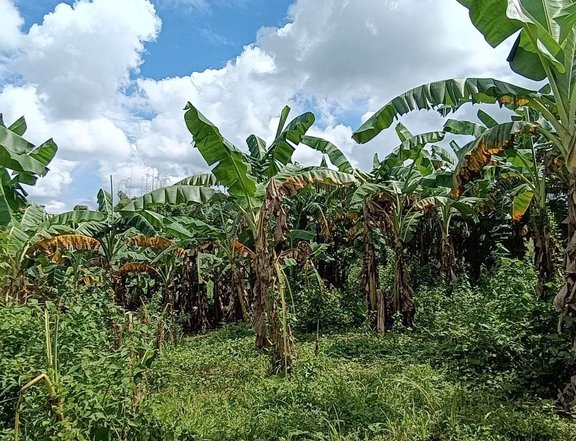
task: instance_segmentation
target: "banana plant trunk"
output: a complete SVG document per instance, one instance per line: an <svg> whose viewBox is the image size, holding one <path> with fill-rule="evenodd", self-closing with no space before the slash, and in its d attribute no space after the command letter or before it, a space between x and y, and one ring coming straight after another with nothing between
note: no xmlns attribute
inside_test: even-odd
<svg viewBox="0 0 576 441"><path fill-rule="evenodd" d="M544 207L535 211L530 217L534 248L534 263L538 272L538 276L536 290L542 300L549 298L550 292L549 283L553 281L556 269L555 265L556 245L554 235L551 229L548 214Z"/></svg>
<svg viewBox="0 0 576 441"><path fill-rule="evenodd" d="M274 353L278 370L287 373L291 370L295 356L295 351L291 328L287 322L286 317L287 307L278 278L278 254L276 248L281 246L281 240L286 221L286 213L282 205L282 196L273 181L269 184L265 200L259 214L255 246L256 253L255 264L255 273L256 277L254 289L255 302L254 321L254 328L256 335L256 347L261 348L270 348ZM272 218L276 221L273 242L269 238L269 222Z"/></svg>
<svg viewBox="0 0 576 441"><path fill-rule="evenodd" d="M364 228L364 234L365 252L363 270L363 283L366 294L368 307L369 318L371 325L378 333L382 333L386 332L386 299L379 285L379 275L372 234L366 222Z"/></svg>
<svg viewBox="0 0 576 441"><path fill-rule="evenodd" d="M455 253L452 241L449 235L444 235L442 239L441 264L441 270L445 277L447 286L449 286L455 281L456 277L454 273L455 257Z"/></svg>
<svg viewBox="0 0 576 441"><path fill-rule="evenodd" d="M411 286L409 271L407 267L406 256L403 245L399 240L395 245L395 274L393 291L392 308L394 314L401 314L404 327L412 327L415 313L415 307L413 297L414 292Z"/></svg>
<svg viewBox="0 0 576 441"><path fill-rule="evenodd" d="M560 314L560 321L559 328L565 322L567 317L573 317L576 313L576 170L570 170L570 177L568 195L568 216L567 220L568 240L564 258L564 270L565 284L557 295L554 302L557 310ZM570 329L573 347L576 347L576 336L575 327L571 324Z"/></svg>
<svg viewBox="0 0 576 441"><path fill-rule="evenodd" d="M252 312L246 289L245 290L244 277L243 279L240 269L235 265L238 265L238 262L234 261L231 266L232 266L232 282L233 288L236 292L236 295L241 309L242 317L244 322L250 323L252 319Z"/></svg>

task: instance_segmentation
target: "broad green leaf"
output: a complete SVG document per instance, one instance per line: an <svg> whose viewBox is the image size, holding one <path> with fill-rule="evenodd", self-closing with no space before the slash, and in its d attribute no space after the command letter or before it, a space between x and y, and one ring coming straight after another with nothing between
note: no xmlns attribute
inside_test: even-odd
<svg viewBox="0 0 576 441"><path fill-rule="evenodd" d="M362 144L371 140L383 130L391 126L397 118L412 111L426 109L426 110L437 109L444 114L457 109L464 103L494 103L499 102L513 108L529 104L532 99L538 96L536 92L494 79L477 78L455 79L431 83L417 87L395 98L379 110L354 132L353 137L355 141Z"/></svg>
<svg viewBox="0 0 576 441"><path fill-rule="evenodd" d="M101 213L111 214L113 210L111 194L107 191L103 189L100 189L97 195L98 209Z"/></svg>
<svg viewBox="0 0 576 441"><path fill-rule="evenodd" d="M55 215L51 215L43 224L43 227L47 227L57 225L62 225L73 226L84 222L95 221L100 222L106 220L107 216L105 212L88 210L73 210Z"/></svg>
<svg viewBox="0 0 576 441"><path fill-rule="evenodd" d="M184 185L201 186L205 186L210 187L219 185L217 178L211 173L199 173L194 175L193 175L175 183L174 185Z"/></svg>
<svg viewBox="0 0 576 441"><path fill-rule="evenodd" d="M18 154L3 145L0 145L0 167L4 167L17 172L32 173L40 175L44 175L47 170L43 164L28 154Z"/></svg>
<svg viewBox="0 0 576 441"><path fill-rule="evenodd" d="M32 204L27 207L23 214L22 219L20 223L24 230L36 230L40 224L44 221L46 217L46 213L43 207L36 204Z"/></svg>
<svg viewBox="0 0 576 441"><path fill-rule="evenodd" d="M24 116L21 116L21 117L9 126L8 129L20 136L21 136L25 133L27 129L27 125Z"/></svg>
<svg viewBox="0 0 576 441"><path fill-rule="evenodd" d="M353 173L353 168L349 161L341 150L336 146L327 140L320 138L306 135L302 137L301 143L310 147L328 156L332 164L340 171L348 173Z"/></svg>
<svg viewBox="0 0 576 441"><path fill-rule="evenodd" d="M212 171L219 182L226 187L231 195L242 197L252 197L256 192L256 180L250 173L249 163L244 153L239 150L232 144L221 136L218 128L213 124L189 102L185 109L185 122L194 139L195 146L210 166L215 165Z"/></svg>
<svg viewBox="0 0 576 441"><path fill-rule="evenodd" d="M16 154L21 155L28 153L34 149L34 145L26 140L16 133L5 127L0 125L0 145Z"/></svg>
<svg viewBox="0 0 576 441"><path fill-rule="evenodd" d="M248 146L251 156L259 161L263 160L265 156L267 151L266 146L266 142L261 138L253 134L247 138L246 142Z"/></svg>
<svg viewBox="0 0 576 441"><path fill-rule="evenodd" d="M292 230L290 230L287 235L292 241L297 240L311 241L315 239L316 235L316 233L311 231L296 229Z"/></svg>
<svg viewBox="0 0 576 441"><path fill-rule="evenodd" d="M56 154L58 148L55 142L51 139L50 139L34 149L34 150L30 152L30 156L32 157L45 166L46 166L52 161Z"/></svg>
<svg viewBox="0 0 576 441"><path fill-rule="evenodd" d="M264 159L265 168L264 172L269 179L281 170L280 165L284 166L292 161L292 156L295 149L292 144L297 145L301 142L302 138L315 121L314 115L309 111L293 119L285 128L269 147Z"/></svg>
<svg viewBox="0 0 576 441"><path fill-rule="evenodd" d="M443 129L447 132L457 135L464 135L477 137L481 136L484 131L486 131L486 127L470 121L464 121L449 119L445 123Z"/></svg>
<svg viewBox="0 0 576 441"><path fill-rule="evenodd" d="M509 37L522 28L522 23L507 17L508 0L456 0L469 10L470 18L475 27L483 34L487 42L493 47L497 47Z"/></svg>
<svg viewBox="0 0 576 441"><path fill-rule="evenodd" d="M497 125L499 123L487 113L481 109L477 111L477 115L480 120L487 128L491 128Z"/></svg>
<svg viewBox="0 0 576 441"><path fill-rule="evenodd" d="M212 199L219 196L224 196L222 193L214 189L207 187L183 185L176 185L158 189L134 199L131 203L121 209L122 212L139 211L144 210L156 205L172 205L196 203L207 203Z"/></svg>

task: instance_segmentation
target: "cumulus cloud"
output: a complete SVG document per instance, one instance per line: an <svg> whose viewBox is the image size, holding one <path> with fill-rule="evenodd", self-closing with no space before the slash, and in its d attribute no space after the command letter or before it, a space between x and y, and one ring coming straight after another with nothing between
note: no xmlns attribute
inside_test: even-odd
<svg viewBox="0 0 576 441"><path fill-rule="evenodd" d="M0 109L13 119L25 113L30 124L30 139L40 142L52 135L60 146L59 163L55 163L52 180L44 179L33 192L36 198L52 197L52 207L65 186L71 186L78 178L77 167L88 167L103 178L111 174L128 189L139 191L206 169L204 161L191 144L191 137L184 124L182 108L190 100L235 144L242 147L248 134L255 133L271 141L283 106L288 103L296 114L311 109L318 116L312 134L324 137L340 146L356 165L368 167L374 152L385 154L398 144L393 129L366 146L356 146L351 139L352 130L389 99L415 85L450 77L493 76L515 81L505 61L507 48L491 49L470 23L465 10L454 1L420 0L295 0L288 12L289 23L281 27L263 28L238 56L219 69L210 69L185 76L157 80L138 77L138 69L145 58L144 43L155 40L162 23L150 0L82 0L71 6L62 3L26 34L19 33L22 21L12 1L0 0L13 15L0 17L0 33L9 32L12 37L8 60L0 64L19 79L15 84L0 83ZM434 113L414 114L402 120L415 132L438 129L443 121ZM160 0L157 5L169 4L209 9L211 3L205 0ZM320 154L301 146L294 157L301 163L319 163Z"/></svg>
<svg viewBox="0 0 576 441"><path fill-rule="evenodd" d="M54 12L46 15L41 24L34 24L25 36L11 68L29 83L37 86L39 96L54 119L68 118L73 119L92 117L107 111L115 106L119 89L129 84L130 73L138 68L142 61L143 43L154 39L160 28L160 21L155 12L154 6L147 0L94 0L93 2L81 1L72 6L62 3L56 6Z"/></svg>
<svg viewBox="0 0 576 441"><path fill-rule="evenodd" d="M11 0L0 0L0 11L3 11L0 15L0 54L4 51L6 51L18 46L21 40L22 36L20 29L24 22L17 9Z"/></svg>

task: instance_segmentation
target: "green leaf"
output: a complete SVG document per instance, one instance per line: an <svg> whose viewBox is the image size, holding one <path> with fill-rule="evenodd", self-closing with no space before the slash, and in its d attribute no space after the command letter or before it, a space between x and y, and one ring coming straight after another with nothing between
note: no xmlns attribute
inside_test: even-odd
<svg viewBox="0 0 576 441"><path fill-rule="evenodd" d="M103 189L100 189L97 195L98 209L101 213L111 214L113 210L111 194L107 191Z"/></svg>
<svg viewBox="0 0 576 441"><path fill-rule="evenodd" d="M401 142L403 142L413 137L413 135L402 123L398 123L395 128L397 134Z"/></svg>
<svg viewBox="0 0 576 441"><path fill-rule="evenodd" d="M522 23L507 17L508 0L456 0L468 9L470 17L473 24L484 36L487 42L493 47L497 47L509 37L522 28Z"/></svg>
<svg viewBox="0 0 576 441"><path fill-rule="evenodd" d="M464 135L478 137L482 135L487 128L476 123L469 121L464 121L449 119L445 122L443 129L447 132L457 135Z"/></svg>
<svg viewBox="0 0 576 441"><path fill-rule="evenodd" d="M284 106L280 116L275 137L275 139L279 137L283 129L289 115L290 111L291 110L289 106Z"/></svg>
<svg viewBox="0 0 576 441"><path fill-rule="evenodd" d="M27 207L23 214L22 219L20 223L24 230L36 230L40 224L44 221L46 217L46 213L43 207L36 204L32 204Z"/></svg>
<svg viewBox="0 0 576 441"><path fill-rule="evenodd" d="M194 175L193 175L175 183L174 185L183 185L200 186L204 186L208 187L220 185L217 179L212 173L199 173Z"/></svg>
<svg viewBox="0 0 576 441"><path fill-rule="evenodd" d="M245 197L252 197L256 192L256 180L250 173L249 163L244 153L239 150L232 144L221 136L218 128L213 124L189 102L185 109L185 122L194 139L195 145L210 166L215 165L212 171L219 182L226 187L231 195Z"/></svg>
<svg viewBox="0 0 576 441"><path fill-rule="evenodd" d="M475 103L488 103L492 104L498 101L513 108L523 105L527 105L531 100L538 96L536 92L494 79L471 78L467 79L440 81L423 85L406 92L392 100L373 115L358 129L353 133L353 139L357 142L362 144L371 140L383 130L391 126L397 118L412 111L426 109L426 110L437 109L444 114L457 109L463 104L468 102Z"/></svg>
<svg viewBox="0 0 576 441"><path fill-rule="evenodd" d="M529 207L533 199L534 195L533 191L526 190L519 193L513 198L512 217L513 221L518 221L522 219Z"/></svg>
<svg viewBox="0 0 576 441"><path fill-rule="evenodd" d="M30 154L30 156L45 166L46 166L52 161L55 156L57 152L58 148L55 142L51 139L50 139L34 149Z"/></svg>
<svg viewBox="0 0 576 441"><path fill-rule="evenodd" d="M480 120L487 128L491 128L497 125L499 123L487 113L481 109L477 111L477 115Z"/></svg>
<svg viewBox="0 0 576 441"><path fill-rule="evenodd" d="M27 129L27 125L24 116L21 116L20 118L13 123L7 128L10 130L20 136L21 136L25 133Z"/></svg>
<svg viewBox="0 0 576 441"><path fill-rule="evenodd" d="M508 59L513 70L521 75L534 80L541 80L545 78L545 73L539 55L545 58L550 65L558 72L563 73L565 69L562 61L565 56L563 48L565 39L571 34L576 21L576 17L572 0L457 0L469 9L471 21L493 47L498 46L506 39L517 31L522 30L518 36Z"/></svg>
<svg viewBox="0 0 576 441"><path fill-rule="evenodd" d="M196 203L206 203L216 197L225 197L220 191L207 187L183 185L176 185L158 189L139 197L120 210L123 212L138 211L145 210L152 206L159 205L172 205Z"/></svg>
<svg viewBox="0 0 576 441"><path fill-rule="evenodd" d="M4 167L17 172L30 173L41 175L44 175L47 171L46 167L40 162L28 154L18 154L3 145L0 145L0 167Z"/></svg>
<svg viewBox="0 0 576 441"><path fill-rule="evenodd" d="M107 217L106 213L101 211L83 210L74 210L54 215L52 215L43 223L42 228L48 228L49 226L62 225L73 226L84 222L97 221L104 221Z"/></svg>
<svg viewBox="0 0 576 441"><path fill-rule="evenodd" d="M306 136L308 135L302 137L301 143L310 147L324 154L328 155L330 162L342 172L351 173L353 172L353 168L349 161L341 150L336 146L330 142L324 139L312 136Z"/></svg>
<svg viewBox="0 0 576 441"><path fill-rule="evenodd" d="M314 115L310 112L306 112L292 120L269 147L264 159L265 175L270 178L281 170L279 165L285 165L292 162L292 156L295 150L292 144L297 145L301 142L302 138L315 121Z"/></svg>
<svg viewBox="0 0 576 441"><path fill-rule="evenodd" d="M253 134L252 134L246 140L251 156L259 161L263 160L265 156L267 151L266 146L266 142L261 138Z"/></svg>
<svg viewBox="0 0 576 441"><path fill-rule="evenodd" d="M28 153L34 149L34 145L26 140L16 133L5 127L0 125L0 145L16 154L22 155Z"/></svg>
<svg viewBox="0 0 576 441"><path fill-rule="evenodd" d="M287 235L292 241L297 240L311 241L315 239L316 235L314 232L303 230L298 229L294 229L294 230L289 231Z"/></svg>

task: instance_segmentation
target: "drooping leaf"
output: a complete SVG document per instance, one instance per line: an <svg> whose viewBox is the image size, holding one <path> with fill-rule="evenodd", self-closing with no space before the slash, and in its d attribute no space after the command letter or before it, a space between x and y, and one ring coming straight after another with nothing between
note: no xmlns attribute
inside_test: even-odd
<svg viewBox="0 0 576 441"><path fill-rule="evenodd" d="M211 173L199 173L186 178L185 178L177 182L173 185L182 185L201 186L205 186L210 187L219 185L218 179Z"/></svg>
<svg viewBox="0 0 576 441"><path fill-rule="evenodd" d="M523 191L515 195L513 199L512 218L513 221L518 221L522 219L529 207L533 199L534 195L533 191Z"/></svg>
<svg viewBox="0 0 576 441"><path fill-rule="evenodd" d="M154 276L158 276L158 271L151 265L147 263L141 262L127 262L120 267L117 272L119 274L140 273L144 272Z"/></svg>
<svg viewBox="0 0 576 441"><path fill-rule="evenodd" d="M163 237L159 236L150 236L139 235L128 238L126 241L127 244L133 246L145 248L152 248L158 250L163 250L168 248L173 245L172 241Z"/></svg>
<svg viewBox="0 0 576 441"><path fill-rule="evenodd" d="M455 198L459 197L465 184L473 179L480 174L483 168L491 162L492 155L497 155L513 145L515 136L524 133L529 133L535 130L533 124L522 122L511 122L498 125L486 131L478 138L462 149L463 153L454 174L453 187L452 193Z"/></svg>
<svg viewBox="0 0 576 441"><path fill-rule="evenodd" d="M470 78L468 79L454 79L426 84L410 90L395 98L375 113L358 129L353 133L353 139L357 142L362 144L371 140L383 130L391 126L394 121L400 116L415 110L425 110L437 109L445 113L455 110L465 102L478 103L493 103L498 102L513 108L527 104L538 95L536 92L497 80L484 78Z"/></svg>
<svg viewBox="0 0 576 441"><path fill-rule="evenodd" d="M460 120L448 119L445 123L443 128L447 132L457 135L464 135L478 137L482 135L486 131L486 127L470 121L464 121Z"/></svg>
<svg viewBox="0 0 576 441"><path fill-rule="evenodd" d="M164 205L168 204L172 205L196 203L208 203L212 198L219 197L225 197L220 191L207 187L184 185L175 185L158 189L134 199L131 203L121 209L122 212L140 211L145 210L154 205Z"/></svg>
<svg viewBox="0 0 576 441"><path fill-rule="evenodd" d="M27 255L32 256L42 253L51 258L58 263L61 258L61 253L64 251L100 251L101 246L99 241L91 237L80 235L61 235L58 236L47 238L33 244L28 250Z"/></svg>
<svg viewBox="0 0 576 441"><path fill-rule="evenodd" d="M306 135L302 137L302 144L306 145L328 156L331 162L340 172L353 173L353 168L349 161L341 150L336 146L327 140L320 138Z"/></svg>
<svg viewBox="0 0 576 441"><path fill-rule="evenodd" d="M43 223L42 228L47 228L54 225L77 225L84 222L97 221L104 221L106 218L106 214L100 211L84 210L73 210L56 215L52 215Z"/></svg>
<svg viewBox="0 0 576 441"><path fill-rule="evenodd" d="M350 174L341 172L326 168L316 167L309 167L303 168L289 167L274 177L274 181L279 184L282 189L290 194L293 194L301 189L311 185L332 186L350 185L356 182L356 178Z"/></svg>

